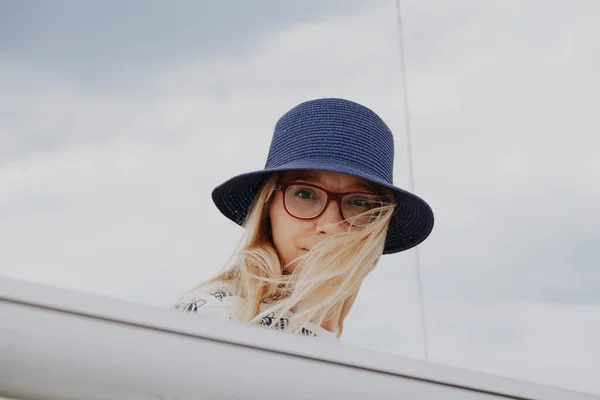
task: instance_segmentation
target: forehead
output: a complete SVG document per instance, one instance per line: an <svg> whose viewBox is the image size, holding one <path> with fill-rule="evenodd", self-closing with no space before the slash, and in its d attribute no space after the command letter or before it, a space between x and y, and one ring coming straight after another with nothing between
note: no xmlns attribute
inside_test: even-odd
<svg viewBox="0 0 600 400"><path fill-rule="evenodd" d="M372 191L376 191L380 186L361 178L346 174L334 172L314 170L301 170L299 171L287 171L282 174L282 180L297 180L309 182L340 190L343 189L355 189Z"/></svg>

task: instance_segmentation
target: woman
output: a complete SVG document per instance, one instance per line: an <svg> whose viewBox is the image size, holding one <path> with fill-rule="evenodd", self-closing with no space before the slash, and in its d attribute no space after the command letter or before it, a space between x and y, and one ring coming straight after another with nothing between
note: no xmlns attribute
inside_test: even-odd
<svg viewBox="0 0 600 400"><path fill-rule="evenodd" d="M276 125L265 169L236 176L214 189L212 197L219 210L228 218L246 228L244 239L225 271L186 294L175 308L204 315L212 315L304 335L337 338L341 337L344 322L358 294L362 281L378 262L381 255L399 252L416 246L428 236L433 227L433 212L426 202L414 195L394 186L392 182L394 151L393 136L386 124L372 110L351 101L331 98L308 101L297 106L282 116Z"/></svg>

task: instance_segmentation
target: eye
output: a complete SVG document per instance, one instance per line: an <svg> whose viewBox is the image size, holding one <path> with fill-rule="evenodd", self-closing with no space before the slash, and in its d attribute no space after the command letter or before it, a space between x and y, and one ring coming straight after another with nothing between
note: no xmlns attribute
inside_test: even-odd
<svg viewBox="0 0 600 400"><path fill-rule="evenodd" d="M374 207L375 206L375 202L373 199L360 197L354 197L348 200L348 204L354 207L358 207L366 209L370 209Z"/></svg>
<svg viewBox="0 0 600 400"><path fill-rule="evenodd" d="M309 200L318 200L318 196L311 190L306 188L302 188L295 191L295 196L296 196L302 199Z"/></svg>

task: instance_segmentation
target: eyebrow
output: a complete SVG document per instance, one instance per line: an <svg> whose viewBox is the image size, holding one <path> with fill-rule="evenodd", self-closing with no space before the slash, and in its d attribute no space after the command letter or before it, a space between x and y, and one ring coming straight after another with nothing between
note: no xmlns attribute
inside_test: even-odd
<svg viewBox="0 0 600 400"><path fill-rule="evenodd" d="M296 175L293 175L293 180L313 181L318 183L322 183L322 181L317 177L313 175L305 174L300 174ZM357 183L350 186L353 187L357 187L362 188L369 191L377 192L375 185L367 183Z"/></svg>

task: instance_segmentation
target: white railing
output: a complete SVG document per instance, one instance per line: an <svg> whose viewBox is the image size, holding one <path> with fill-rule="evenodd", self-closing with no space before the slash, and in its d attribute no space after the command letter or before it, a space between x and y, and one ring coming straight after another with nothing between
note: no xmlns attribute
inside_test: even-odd
<svg viewBox="0 0 600 400"><path fill-rule="evenodd" d="M119 300L0 278L0 396L27 400L48 399L151 399L176 400L199 399L381 399L466 400L475 399L598 400L596 396L552 388L360 349L339 343L296 336L126 302Z"/></svg>

